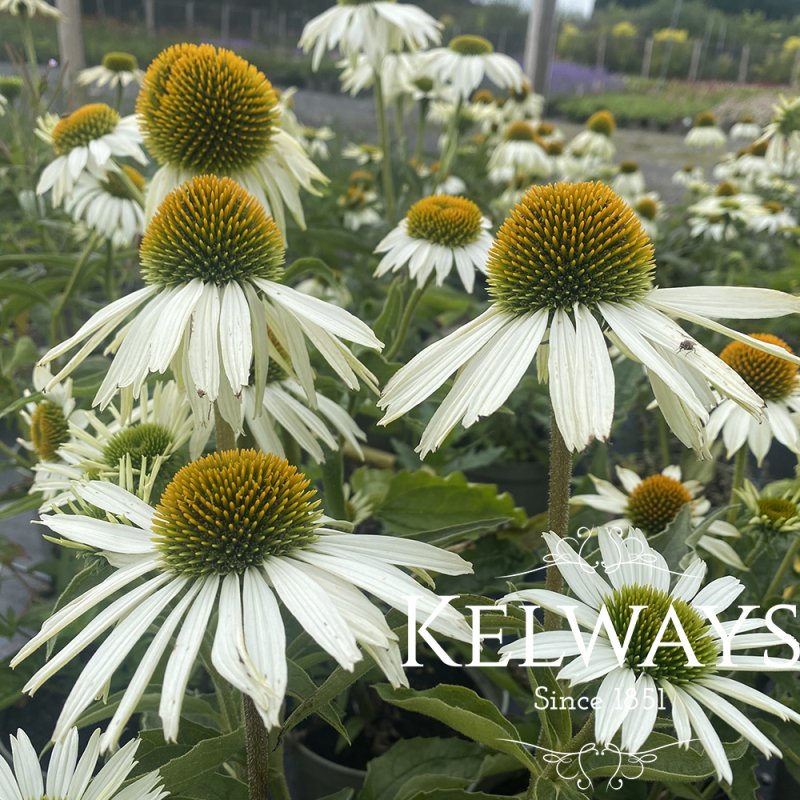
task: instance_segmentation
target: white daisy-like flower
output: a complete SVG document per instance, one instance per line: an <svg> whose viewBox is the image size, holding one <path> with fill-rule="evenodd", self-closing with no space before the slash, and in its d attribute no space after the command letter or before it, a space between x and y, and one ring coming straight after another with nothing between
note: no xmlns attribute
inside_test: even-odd
<svg viewBox="0 0 800 800"><path fill-rule="evenodd" d="M482 215L477 205L467 198L447 195L433 195L417 202L409 210L406 216L376 247L375 252L384 254L375 272L377 277L406 268L421 289L433 277L440 287L450 272L455 268L466 291L470 292L474 289L475 270L485 271L486 260L493 239L488 232L491 222Z"/></svg>
<svg viewBox="0 0 800 800"><path fill-rule="evenodd" d="M695 194L706 194L710 189L705 179L705 176L702 168L692 164L686 164L678 170L672 175L672 181L689 189Z"/></svg>
<svg viewBox="0 0 800 800"><path fill-rule="evenodd" d="M589 475L598 494L575 495L569 500L573 505L584 506L620 516L604 524L607 528L627 530L631 528L641 529L648 536L660 533L673 521L685 506L690 506L692 526L699 527L711 509L711 504L703 495L703 486L698 480L683 480L680 466L670 465L660 473L642 478L632 470L617 466L616 473L624 492L608 481ZM735 526L723 520L715 520L697 543L698 548L714 556L729 565L741 570L748 569L731 545L719 538L737 538L741 535Z"/></svg>
<svg viewBox="0 0 800 800"><path fill-rule="evenodd" d="M800 376L796 365L739 342L731 342L720 354L720 359L730 366L765 402L762 421L753 419L734 403L725 399L711 414L707 430L711 442L721 435L729 459L747 444L760 467L775 439L794 453L800 453L800 419L796 415L800 410ZM752 333L751 338L791 353L792 349L785 341L771 334Z"/></svg>
<svg viewBox="0 0 800 800"><path fill-rule="evenodd" d="M242 388L254 385L259 392L264 388L269 364L268 329L287 353L302 386L311 400L314 378L304 340L307 336L349 388L356 389L360 378L374 388L374 378L341 342L340 338L371 348L382 347L367 325L342 309L296 291L280 283L284 253L282 236L260 202L228 177L200 176L178 187L169 195L148 225L140 249L141 272L147 286L108 305L84 324L77 333L45 354L41 363L48 363L81 344L77 352L54 380L66 376L101 342L121 326L110 348L117 352L93 402L105 408L119 389L130 386L137 397L149 373L164 373L169 367L188 395L198 422L208 421L215 401L226 421L239 431Z"/></svg>
<svg viewBox="0 0 800 800"><path fill-rule="evenodd" d="M355 161L360 166L365 166L369 164L380 164L383 159L383 151L379 146L366 143L350 143L342 149L342 157Z"/></svg>
<svg viewBox="0 0 800 800"><path fill-rule="evenodd" d="M785 207L781 202L773 200L762 201L760 212L747 220L748 227L758 232L766 232L771 235L782 233L788 234L797 232L798 224L798 218Z"/></svg>
<svg viewBox="0 0 800 800"><path fill-rule="evenodd" d="M438 596L401 571L398 566L453 575L471 572L471 566L457 555L423 543L395 537L343 534L319 509L315 491L303 474L279 456L251 450L217 452L186 465L175 475L155 509L117 486L97 481L76 485L75 492L86 502L132 524L124 524L85 516L60 514L43 517L42 523L64 539L100 552L116 568L112 575L56 612L13 660L14 667L91 609L102 609L29 680L23 690L32 693L110 628L111 632L92 654L67 697L56 724L54 740L62 739L163 612L167 614L141 659L102 738L102 751L114 746L175 635L161 684L160 714L166 740L175 741L186 687L214 611L217 620L210 660L221 676L252 699L268 729L278 725L288 679L281 602L314 641L344 668L351 670L367 651L394 686L406 684L397 637L387 625L384 614L363 592L407 614L413 597L419 619L425 619L441 604ZM455 609L447 605L429 626L445 635L469 642L470 628ZM236 525L228 515L233 505L237 510ZM108 605L105 598L121 591L117 599Z"/></svg>
<svg viewBox="0 0 800 800"><path fill-rule="evenodd" d="M762 138L768 142L768 147L766 157L776 170L785 177L795 177L800 169L800 97L789 99L781 97L779 103L774 106L774 114L772 120L765 128Z"/></svg>
<svg viewBox="0 0 800 800"><path fill-rule="evenodd" d="M615 154L615 146L612 140L613 133L616 128L616 123L612 114L604 109L595 113L587 120L586 129L578 133L568 144L566 150L567 154L584 162L587 168L596 168L597 165L609 163Z"/></svg>
<svg viewBox="0 0 800 800"><path fill-rule="evenodd" d="M6 108L8 104L8 99L4 95L0 93L0 116L4 116L6 112Z"/></svg>
<svg viewBox="0 0 800 800"><path fill-rule="evenodd" d="M127 165L111 165L103 178L86 171L78 178L65 204L65 210L77 222L81 221L118 247L128 247L134 244L144 231L144 211L139 198L133 196L135 190L142 194L145 184L144 177L135 169Z"/></svg>
<svg viewBox="0 0 800 800"><path fill-rule="evenodd" d="M711 711L768 757L781 752L728 698L799 724L800 715L783 704L737 680L724 676L724 672L758 672L795 669L790 659L775 657L766 666L763 648L785 644L778 634L763 632L766 620L752 617L740 624L710 620L728 610L746 588L733 576L722 577L701 588L707 570L705 562L696 558L674 582L663 556L649 546L642 532L633 531L623 540L616 532L601 529L598 536L605 577L601 575L563 540L551 533L543 534L552 557L575 597L544 590L523 590L507 596L502 601L524 600L565 618L572 611L582 631L552 631L539 633L500 648L514 659L526 659L530 647L538 660L575 657L556 676L576 686L602 679L596 695L598 703L594 731L598 744L609 744L620 729L622 751L638 753L655 727L659 710L653 697L661 687L670 702L672 720L679 743L687 749L694 736L701 742L720 780L730 783L733 775L720 737L703 707ZM588 662L579 654L591 644L590 631L600 629ZM617 640L613 642L607 629L597 623L604 608ZM740 655L741 651L758 647L759 656ZM674 645L653 649L660 640ZM635 618L634 606L644 607ZM730 644L725 652L723 634ZM627 703L629 692L636 700Z"/></svg>
<svg viewBox="0 0 800 800"><path fill-rule="evenodd" d="M759 138L762 134L762 127L749 115L743 115L731 128L729 134L732 139L748 141L753 141Z"/></svg>
<svg viewBox="0 0 800 800"><path fill-rule="evenodd" d="M714 177L720 180L729 179L743 182L746 187L755 188L768 185L773 178L777 177L773 164L766 158L767 142L761 141L750 145L735 155L731 154L714 167L713 173Z"/></svg>
<svg viewBox="0 0 800 800"><path fill-rule="evenodd" d="M315 158L321 160L328 160L330 155L328 144L335 136L333 131L330 127L324 126L319 128L307 127L303 127L301 133L301 141L311 158Z"/></svg>
<svg viewBox="0 0 800 800"><path fill-rule="evenodd" d="M386 0L338 0L337 4L310 20L305 26L298 44L305 53L313 50L312 69L317 70L325 53L337 49L354 62L362 55L375 70L387 54L398 51L407 50L415 51L440 42L442 25L418 6Z"/></svg>
<svg viewBox="0 0 800 800"><path fill-rule="evenodd" d="M632 206L639 220L647 234L651 239L656 240L658 233L658 220L663 208L663 204L658 193L651 192L642 195L638 197L632 202Z"/></svg>
<svg viewBox="0 0 800 800"><path fill-rule="evenodd" d="M53 747L45 780L43 776L37 753L25 732L19 729L16 736L10 735L12 764L8 765L4 759L0 757L0 794L4 800L83 800L97 799L108 800L159 800L169 796L162 786L158 771L151 772L136 779L124 786L137 763L136 754L140 740L131 740L112 756L93 778L100 752L100 730L93 731L84 751L80 754L78 728L70 728L62 741L57 741Z"/></svg>
<svg viewBox="0 0 800 800"><path fill-rule="evenodd" d="M492 306L476 319L421 352L395 374L386 386L378 405L387 412L381 423L388 424L425 400L458 371L453 387L430 421L417 448L423 456L439 446L459 421L468 427L500 407L525 374L547 335L550 396L557 424L569 449L579 451L594 439L608 440L614 413L614 376L605 338L609 338L625 355L643 364L664 417L679 440L704 455L709 455L703 432L709 409L718 403L708 383L758 417L765 403L736 372L705 348L672 319L678 317L799 363L795 355L721 325L715 318L763 318L799 312L800 298L772 290L710 286L659 289L653 287L654 249L631 208L602 183L564 184L531 187L497 232L487 263L488 289Z"/></svg>
<svg viewBox="0 0 800 800"><path fill-rule="evenodd" d="M363 458L360 442L366 441L366 435L340 405L319 392L315 393L314 405L304 401L305 396L301 386L274 362L272 366L278 377L269 381L264 391L260 406L256 405L256 391L248 387L244 389L242 405L246 427L262 450L285 456L283 444L279 433L280 428L319 464L326 459L322 445L334 450L339 448L339 436L361 458Z"/></svg>
<svg viewBox="0 0 800 800"><path fill-rule="evenodd" d="M488 164L490 177L505 170L509 171L513 179L518 176L526 176L532 178L547 178L552 174L554 165L538 137L534 126L524 121L518 121L510 124L505 128L502 139L491 153Z"/></svg>
<svg viewBox="0 0 800 800"><path fill-rule="evenodd" d="M165 383L158 382L151 389L145 383L138 403L128 410L124 401L120 410L112 403L109 408L112 419L106 422L92 412L86 413L87 424L80 426L70 422L68 440L57 450L61 463L38 465L47 468L47 478L41 478L40 485L52 499L39 510L45 510L74 500L72 485L75 480L103 479L117 484L128 470L132 479L145 475L154 482L159 477L162 487L180 465L182 448L189 442L191 457L200 455L210 433L210 426L193 426L190 405L185 395L172 380Z"/></svg>
<svg viewBox="0 0 800 800"><path fill-rule="evenodd" d="M716 116L710 112L702 112L695 117L692 126L685 136L685 142L689 147L706 148L719 148L724 146L727 141L727 137L718 124Z"/></svg>
<svg viewBox="0 0 800 800"><path fill-rule="evenodd" d="M544 107L544 97L533 92L529 81L525 80L519 90L510 89L509 94L502 106L502 112L508 122L520 120L538 121L541 117Z"/></svg>
<svg viewBox="0 0 800 800"><path fill-rule="evenodd" d="M452 38L447 47L435 48L424 54L425 69L434 81L451 86L455 92L457 100L465 102L486 78L500 88L521 92L526 79L519 64L512 58L504 54L495 52L491 43L483 37L470 35L462 35Z"/></svg>
<svg viewBox="0 0 800 800"><path fill-rule="evenodd" d="M134 116L121 117L114 109L103 103L94 103L83 106L60 120L52 128L45 120L38 131L39 135L52 146L56 158L43 170L36 188L37 194L43 194L52 189L52 201L54 206L59 206L64 198L69 198L75 183L85 171L103 179L114 158L131 158L146 165L147 159L141 147L141 139Z"/></svg>
<svg viewBox="0 0 800 800"><path fill-rule="evenodd" d="M716 188L713 194L701 199L689 207L688 221L691 235L697 237L701 236L716 241L730 240L739 236L754 217L764 213L759 195L741 192L736 184L730 181L722 181Z"/></svg>
<svg viewBox="0 0 800 800"><path fill-rule="evenodd" d="M800 532L800 489L791 489L781 492L776 490L775 486L768 486L760 491L749 481L745 480L743 486L737 492L747 510L751 514L748 524L769 535L782 534L792 534Z"/></svg>
<svg viewBox="0 0 800 800"><path fill-rule="evenodd" d="M463 179L456 175L450 174L445 177L439 182L437 182L434 188L434 194L445 195L463 195L467 190L467 184Z"/></svg>
<svg viewBox="0 0 800 800"><path fill-rule="evenodd" d="M116 51L107 53L103 56L101 64L93 67L86 68L79 73L77 80L80 85L87 86L93 84L101 88L106 86L110 88L125 87L134 82L141 84L145 73L138 67L138 62L135 56L129 53Z"/></svg>
<svg viewBox="0 0 800 800"><path fill-rule="evenodd" d="M381 61L379 70L384 103L387 107L397 100L406 96L413 96L415 87L414 82L418 68L417 53L388 53ZM341 60L337 65L341 70L339 78L343 90L354 96L375 85L375 69L366 56L360 55L354 60L348 58Z"/></svg>
<svg viewBox="0 0 800 800"><path fill-rule="evenodd" d="M230 177L259 199L285 236L285 206L302 228L305 224L299 189L319 195L315 182L324 183L327 179L309 158L300 142L282 128L278 96L263 73L230 50L209 45L180 44L167 48L149 66L137 99L136 112L147 147L161 166L152 179L147 193L145 216L149 219L169 192L193 176L204 174Z"/></svg>
<svg viewBox="0 0 800 800"><path fill-rule="evenodd" d="M28 17L32 17L38 15L58 20L62 17L61 12L54 6L44 0L0 0L0 12L5 12L14 15L23 15Z"/></svg>
<svg viewBox="0 0 800 800"><path fill-rule="evenodd" d="M618 172L611 182L612 189L630 203L633 204L635 200L645 193L645 180L637 162L628 160L620 163Z"/></svg>

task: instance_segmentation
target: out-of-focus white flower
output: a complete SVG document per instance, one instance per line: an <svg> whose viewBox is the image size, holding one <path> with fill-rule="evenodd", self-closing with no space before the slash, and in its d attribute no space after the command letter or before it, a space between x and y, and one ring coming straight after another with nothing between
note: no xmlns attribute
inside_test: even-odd
<svg viewBox="0 0 800 800"><path fill-rule="evenodd" d="M426 12L414 5L380 0L339 0L337 4L312 19L305 26L298 45L306 52L313 51L312 70L317 70L325 52L337 49L354 62L362 54L373 68L377 68L387 54L404 50L418 50L439 42L441 25Z"/></svg>
<svg viewBox="0 0 800 800"><path fill-rule="evenodd" d="M762 129L760 125L753 120L752 116L748 115L743 115L731 128L729 134L732 139L736 139L748 141L752 141L758 139L762 134Z"/></svg>
<svg viewBox="0 0 800 800"><path fill-rule="evenodd" d="M125 87L133 82L141 83L145 73L139 68L137 58L131 54L123 52L109 52L104 55L100 65L82 70L78 76L78 84L85 86L94 84L98 87L110 86L110 88Z"/></svg>
<svg viewBox="0 0 800 800"><path fill-rule="evenodd" d="M783 96L775 106L772 120L765 128L762 138L768 142L768 147L766 157L778 172L785 177L790 178L796 176L800 168L800 96L789 100Z"/></svg>
<svg viewBox="0 0 800 800"><path fill-rule="evenodd" d="M577 159L582 159L588 164L592 163L605 164L610 162L615 152L615 147L611 138L616 127L616 123L612 114L607 111L597 111L589 118L586 125L586 129L578 133L569 143L566 150L567 154Z"/></svg>
<svg viewBox="0 0 800 800"><path fill-rule="evenodd" d="M761 198L756 195L740 192L737 186L729 181L723 181L716 189L714 194L701 199L689 207L689 223L691 235L697 237L701 236L717 241L729 240L738 237L752 218L762 213Z"/></svg>
<svg viewBox="0 0 800 800"><path fill-rule="evenodd" d="M381 164L383 157L383 151L379 146L366 143L350 143L342 149L342 157L355 161L358 165L363 166L370 164Z"/></svg>
<svg viewBox="0 0 800 800"><path fill-rule="evenodd" d="M532 179L549 177L553 171L553 163L536 134L535 129L529 122L518 121L508 125L503 132L503 138L495 147L489 159L488 165L490 178L494 180L498 175L503 176L498 170L509 170L513 179L523 175Z"/></svg>
<svg viewBox="0 0 800 800"><path fill-rule="evenodd" d="M319 128L303 127L301 133L301 140L304 146L311 157L321 160L327 160L331 157L327 143L335 137L333 130L326 126Z"/></svg>
<svg viewBox="0 0 800 800"><path fill-rule="evenodd" d="M686 135L685 142L689 147L706 148L716 148L723 147L727 141L725 134L718 125L716 116L710 112L700 112L695 118L692 126Z"/></svg>
<svg viewBox="0 0 800 800"><path fill-rule="evenodd" d="M618 172L611 182L612 188L619 194L629 202L631 202L645 193L645 179L636 161L627 160L620 163Z"/></svg>
<svg viewBox="0 0 800 800"><path fill-rule="evenodd" d="M0 0L0 12L5 12L15 15L24 15L30 17L39 15L58 20L62 18L61 12L54 6L42 0Z"/></svg>

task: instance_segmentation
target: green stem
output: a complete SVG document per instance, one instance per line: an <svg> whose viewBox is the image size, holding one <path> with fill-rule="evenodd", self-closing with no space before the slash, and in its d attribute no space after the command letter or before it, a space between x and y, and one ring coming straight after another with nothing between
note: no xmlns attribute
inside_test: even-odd
<svg viewBox="0 0 800 800"><path fill-rule="evenodd" d="M448 175L458 147L460 117L463 103L463 99L459 98L448 128L448 134L438 174L441 183Z"/></svg>
<svg viewBox="0 0 800 800"><path fill-rule="evenodd" d="M394 109L395 135L398 150L401 162L405 162L406 158L406 139L404 122L405 110L402 95L395 100Z"/></svg>
<svg viewBox="0 0 800 800"><path fill-rule="evenodd" d="M375 69L374 76L374 92L382 158L381 165L384 200L389 224L393 226L396 221L396 208L391 159L391 145L387 120L382 83L379 72Z"/></svg>
<svg viewBox="0 0 800 800"><path fill-rule="evenodd" d="M731 507L728 512L727 520L730 524L734 523L738 515L739 500L737 496L737 490L741 489L744 481L748 455L748 449L746 443L736 453L734 465L734 471L731 488L729 503Z"/></svg>
<svg viewBox="0 0 800 800"><path fill-rule="evenodd" d="M779 594L781 585L786 573L792 564L800 548L800 537L795 536L794 540L788 549L778 569L768 587L764 596L763 605L766 605L769 598Z"/></svg>
<svg viewBox="0 0 800 800"><path fill-rule="evenodd" d="M343 457L341 449L333 450L325 447L325 459L321 466L323 486L325 501L325 510L327 514L335 519L341 520L346 519L346 507L343 489Z"/></svg>
<svg viewBox="0 0 800 800"><path fill-rule="evenodd" d="M115 106L116 110L121 111L122 104L124 92L124 88L121 82L116 86L115 102Z"/></svg>
<svg viewBox="0 0 800 800"><path fill-rule="evenodd" d="M246 740L246 752L248 783L248 800L267 800L269 765L269 754L267 733L262 720L252 700L246 695L242 695L243 703Z"/></svg>
<svg viewBox="0 0 800 800"><path fill-rule="evenodd" d="M552 414L550 448L548 524L549 529L562 539L568 534L569 516L570 483L572 472L572 456L565 443L554 414ZM549 564L546 573L546 589L558 593L563 590L563 579L556 564ZM551 612L546 612L544 624L546 630L556 630L559 626L559 617Z"/></svg>
<svg viewBox="0 0 800 800"><path fill-rule="evenodd" d="M428 281L422 287L415 286L406 304L397 330L397 334L392 342L383 354L387 361L392 359L401 348L406 338L411 321L412 321L417 307L428 286Z"/></svg>
<svg viewBox="0 0 800 800"><path fill-rule="evenodd" d="M216 450L221 451L232 450L236 448L237 438L236 434L231 426L225 420L220 412L218 405L215 404L214 410L215 422Z"/></svg>
<svg viewBox="0 0 800 800"><path fill-rule="evenodd" d="M291 795L286 780L284 770L284 746L281 739L281 744L272 747L272 755L269 766L268 781L271 800L291 800Z"/></svg>
<svg viewBox="0 0 800 800"><path fill-rule="evenodd" d="M39 68L34 39L29 16L23 10L20 15L22 30L22 35L23 45L30 72L30 81L35 93L35 106L38 111L40 99L40 77Z"/></svg>
<svg viewBox="0 0 800 800"><path fill-rule="evenodd" d="M429 102L427 98L422 98L419 102L419 115L416 130L416 137L414 155L414 159L418 162L422 161L424 147L427 116Z"/></svg>
<svg viewBox="0 0 800 800"><path fill-rule="evenodd" d="M84 249L74 266L66 286L55 307L52 313L50 324L50 333L51 343L56 344L58 337L58 329L64 309L72 294L78 282L78 280L89 258L101 237L100 233L94 232L90 236Z"/></svg>
<svg viewBox="0 0 800 800"><path fill-rule="evenodd" d="M662 469L671 463L671 458L667 423L663 416L657 414L657 430L659 450L660 454L661 465Z"/></svg>
<svg viewBox="0 0 800 800"><path fill-rule="evenodd" d="M594 709L589 715L581 728L564 747L564 752L575 753L579 752L584 745L592 739L595 716ZM557 764L550 764L540 776L532 772L527 792L525 796L526 800L533 800L536 795L536 785L539 777L552 782L557 778Z"/></svg>

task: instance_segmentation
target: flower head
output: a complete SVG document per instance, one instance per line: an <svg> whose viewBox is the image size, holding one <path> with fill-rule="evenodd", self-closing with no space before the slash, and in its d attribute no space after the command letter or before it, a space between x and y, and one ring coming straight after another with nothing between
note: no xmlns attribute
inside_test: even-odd
<svg viewBox="0 0 800 800"><path fill-rule="evenodd" d="M260 200L284 231L283 209L285 204L302 226L303 218L298 188L317 193L313 181L325 181L324 176L308 158L301 144L281 128L281 114L278 95L262 72L231 51L208 44L179 44L166 49L151 63L144 77L136 108L145 143L162 166L152 181L147 200L146 217L151 217L170 190L190 177L207 173L230 177L243 185Z"/></svg>
<svg viewBox="0 0 800 800"><path fill-rule="evenodd" d="M16 665L89 610L104 605L75 641L61 650L33 676L24 689L32 693L69 659L113 627L75 682L56 725L55 739L62 737L155 622L166 614L123 694L100 744L103 750L114 746L177 631L177 637L166 661L159 711L167 740L176 739L186 684L215 610L216 622L210 661L222 677L251 698L268 728L278 725L287 683L286 644L280 602L314 641L348 671L368 652L394 685L406 684L396 635L364 591L405 612L413 596L422 619L439 605L439 598L397 567L456 574L472 571L459 556L419 542L394 537L342 534L339 524L322 515L316 493L305 476L281 457L253 450L222 451L189 463L176 474L154 508L113 484L97 481L74 485L79 498L110 515L108 519L64 514L45 516L42 524L71 542L100 551L116 569L109 578L56 612L13 660ZM458 612L448 606L430 627L468 642L470 631ZM110 606L103 603L108 595L125 590Z"/></svg>
<svg viewBox="0 0 800 800"><path fill-rule="evenodd" d="M145 74L139 67L136 57L130 53L118 51L113 51L105 54L102 59L100 65L82 70L78 76L78 83L82 85L95 84L99 87L108 86L112 88L127 86L134 81L140 84Z"/></svg>
<svg viewBox="0 0 800 800"><path fill-rule="evenodd" d="M750 514L749 525L767 534L783 534L800 532L800 489L792 488L782 491L770 486L760 491L749 481L745 481L738 494Z"/></svg>
<svg viewBox="0 0 800 800"><path fill-rule="evenodd" d="M79 756L79 737L77 728L71 728L62 739L54 744L44 781L37 753L25 732L18 729L16 736L10 735L10 742L13 761L11 766L0 758L0 785L7 800L80 800L91 797L106 800L159 800L168 796L162 785L158 772L150 772L134 780L129 777L137 764L135 757L140 741L132 740L115 753L97 774L92 778L100 752L100 730L93 732L83 753Z"/></svg>
<svg viewBox="0 0 800 800"><path fill-rule="evenodd" d="M705 710L714 713L769 757L780 752L727 697L797 723L800 717L795 711L750 687L723 675L727 668L737 671L792 670L791 659L770 659L768 667L763 656L739 655L741 650L780 644L782 637L769 633L748 633L765 628L765 619L748 618L746 626L724 629L717 618L733 604L746 587L728 575L701 588L707 565L695 558L673 583L670 569L662 555L648 545L643 533L634 530L624 539L611 530L601 529L598 536L603 576L565 541L551 533L544 534L550 555L575 597L537 589L518 591L503 599L528 601L565 618L572 611L582 631L547 631L505 646L500 650L514 659L526 660L532 652L537 659L577 656L559 671L558 678L579 686L602 678L597 694L598 706L594 729L597 742L607 745L621 729L622 750L637 754L655 727L660 708L643 699L661 687L670 700L672 720L680 746L688 747L694 735L702 743L721 780L732 782L732 771L720 739ZM603 625L603 615L611 625Z"/></svg>
<svg viewBox="0 0 800 800"><path fill-rule="evenodd" d="M376 252L385 253L375 274L382 275L390 271L397 271L408 265L409 273L422 288L435 272L436 283L440 286L454 265L467 291L473 291L475 269L484 271L486 256L492 240L487 231L489 223L475 203L464 197L439 194L421 199L410 208L404 220L377 245Z"/></svg>
<svg viewBox="0 0 800 800"><path fill-rule="evenodd" d="M715 400L708 383L758 418L765 403L737 373L689 335L672 317L681 317L798 364L800 359L769 343L749 338L712 320L715 316L732 316L737 318L776 316L800 311L800 299L774 291L733 287L653 288L655 250L632 209L601 183L559 184L530 187L500 228L487 260L487 276L491 307L478 318L420 353L388 381L379 405L386 410L383 425L397 418L435 392L454 372L459 371L452 390L428 424L419 447L423 454L438 447L459 420L467 427L499 408L524 375L549 331L547 363L551 400L558 425L570 449L581 450L594 438L608 439L614 412L614 376L604 336L645 367L662 413L682 442L709 456L703 429Z"/></svg>

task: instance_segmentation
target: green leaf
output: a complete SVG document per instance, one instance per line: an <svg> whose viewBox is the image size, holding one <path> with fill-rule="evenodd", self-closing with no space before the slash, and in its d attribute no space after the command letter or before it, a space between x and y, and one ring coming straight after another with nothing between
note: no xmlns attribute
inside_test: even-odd
<svg viewBox="0 0 800 800"><path fill-rule="evenodd" d="M691 507L686 504L664 531L651 538L651 544L665 559L670 569L676 571L680 570L680 562L689 550L688 541L694 530L691 519Z"/></svg>
<svg viewBox="0 0 800 800"><path fill-rule="evenodd" d="M17 412L29 403L35 403L42 399L44 395L40 392L36 392L26 396L19 397L0 411L0 419Z"/></svg>
<svg viewBox="0 0 800 800"><path fill-rule="evenodd" d="M446 776L464 781L463 786L467 785L478 776L483 760L483 751L479 745L459 739L425 738L413 738L399 741L385 753L369 763L363 788L358 796L360 800L404 800L423 788L434 788L416 784L416 791L409 784L411 779L423 777L438 780Z"/></svg>
<svg viewBox="0 0 800 800"><path fill-rule="evenodd" d="M248 788L246 784L232 776L206 772L197 776L196 780L181 789L180 796L170 796L170 800L248 800Z"/></svg>
<svg viewBox="0 0 800 800"><path fill-rule="evenodd" d="M652 763L642 765L641 775L638 767L624 767L624 771L635 775L636 780L683 782L695 782L714 775L716 770L706 753L692 747L685 749L679 747L676 738L660 733L652 733L640 751L655 751L656 758ZM610 777L619 771L619 756L610 752L605 754L591 755L587 761L586 774L590 777ZM729 762L743 757L750 745L745 739L741 738L732 743L724 745Z"/></svg>
<svg viewBox="0 0 800 800"><path fill-rule="evenodd" d="M31 494L27 494L22 497L4 504L0 508L0 520L8 519L15 516L37 509L41 503L42 499L40 492Z"/></svg>
<svg viewBox="0 0 800 800"><path fill-rule="evenodd" d="M159 771L166 788L173 794L180 794L184 788L192 786L203 773L211 772L227 761L241 755L244 751L245 743L244 727L230 733L204 740L195 745L186 753L171 760L162 766Z"/></svg>
<svg viewBox="0 0 800 800"><path fill-rule="evenodd" d="M321 800L352 800L354 796L354 790L350 788L344 788L344 789L320 799Z"/></svg>
<svg viewBox="0 0 800 800"><path fill-rule="evenodd" d="M325 278L326 282L334 284L338 281L334 272L329 265L319 258L310 256L297 259L285 268L282 280L286 284L296 281L300 276L308 274Z"/></svg>
<svg viewBox="0 0 800 800"><path fill-rule="evenodd" d="M295 662L289 659L288 666L288 678L289 694L299 700L304 701L309 698L318 690L317 686L306 672ZM350 737L338 713L331 703L316 707L316 713L350 744Z"/></svg>
<svg viewBox="0 0 800 800"><path fill-rule="evenodd" d="M407 800L509 800L509 795L504 795L489 794L481 792L470 792L464 789L455 788L443 788L430 791L424 791L406 799Z"/></svg>
<svg viewBox="0 0 800 800"><path fill-rule="evenodd" d="M527 768L538 770L538 765L524 746L518 743L520 736L515 726L507 720L493 703L480 697L473 691L464 687L443 684L432 689L420 691L404 688L393 689L385 684L375 687L381 698L390 704L431 717L447 725L455 731L477 742L514 757Z"/></svg>
<svg viewBox="0 0 800 800"><path fill-rule="evenodd" d="M373 515L383 523L389 533L404 536L445 529L458 525L475 529L485 528L487 519L495 524L497 519L522 525L526 519L525 513L515 506L513 498L508 493L498 494L495 485L469 483L462 473L453 473L444 478L423 470L413 472L402 471L395 475L381 504L374 509Z"/></svg>
<svg viewBox="0 0 800 800"><path fill-rule="evenodd" d="M79 729L96 725L112 717L124 696L125 690L120 690L110 696L106 702L98 702L89 707L81 716L76 724ZM213 706L206 699L187 693L183 699L181 715L194 714L215 718L217 713ZM157 712L159 708L161 695L160 691L146 693L142 696L136 706L136 713L149 712ZM187 726L192 724L184 718L181 723L181 742L186 742ZM148 732L150 736L154 732Z"/></svg>
<svg viewBox="0 0 800 800"><path fill-rule="evenodd" d="M373 330L378 339L385 342L391 339L398 327L404 309L406 298L405 282L402 277L397 277L391 283L387 293L383 308L373 326Z"/></svg>

